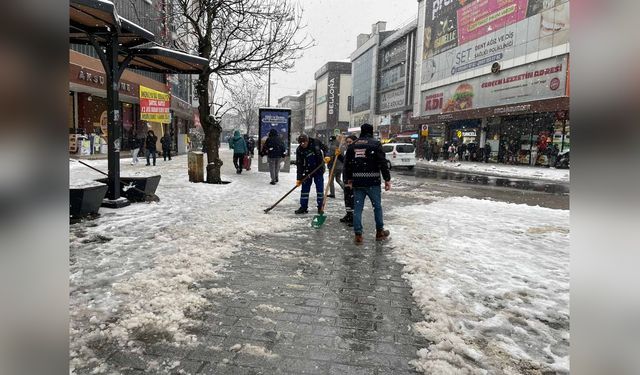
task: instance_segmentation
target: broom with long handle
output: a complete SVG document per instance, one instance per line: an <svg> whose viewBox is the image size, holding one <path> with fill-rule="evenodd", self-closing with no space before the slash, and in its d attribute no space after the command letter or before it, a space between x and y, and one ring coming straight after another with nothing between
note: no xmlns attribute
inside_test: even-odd
<svg viewBox="0 0 640 375"><path fill-rule="evenodd" d="M295 190L298 186L299 185L296 185L290 190L274 204L270 207L264 210L265 213L267 213L274 208L283 200ZM312 176L315 172L319 170L323 165L322 163L300 181L302 183Z"/></svg>

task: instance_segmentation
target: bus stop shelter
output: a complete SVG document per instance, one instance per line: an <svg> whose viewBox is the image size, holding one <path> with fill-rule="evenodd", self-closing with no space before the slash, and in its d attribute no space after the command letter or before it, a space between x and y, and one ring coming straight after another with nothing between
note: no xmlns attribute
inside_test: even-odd
<svg viewBox="0 0 640 375"><path fill-rule="evenodd" d="M70 0L70 43L93 45L105 70L106 80L108 129L107 133L108 145L108 177L109 193L103 203L104 206L116 208L125 206L129 204L126 198L120 196L120 151L122 142L121 125L122 120L118 105L119 101L118 89L122 73L128 68L167 74L199 74L208 64L208 60L197 56L156 45L154 34L140 26L118 15L115 4L108 0Z"/></svg>

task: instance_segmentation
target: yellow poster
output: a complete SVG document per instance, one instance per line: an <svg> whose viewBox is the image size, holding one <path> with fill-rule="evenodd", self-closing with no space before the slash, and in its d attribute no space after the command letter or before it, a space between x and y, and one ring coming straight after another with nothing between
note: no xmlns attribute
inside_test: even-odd
<svg viewBox="0 0 640 375"><path fill-rule="evenodd" d="M140 85L140 119L144 121L160 123L171 123L170 112L170 102L171 94L160 92Z"/></svg>

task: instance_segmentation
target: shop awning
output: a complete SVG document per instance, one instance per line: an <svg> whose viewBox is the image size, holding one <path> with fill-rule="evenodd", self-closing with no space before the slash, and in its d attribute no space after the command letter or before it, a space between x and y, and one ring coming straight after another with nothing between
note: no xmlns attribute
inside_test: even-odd
<svg viewBox="0 0 640 375"><path fill-rule="evenodd" d="M196 74L200 73L209 64L207 59L192 55L179 51L173 50L156 45L146 47L140 47L132 48L130 51L134 56L128 66L132 68L154 72L167 73L173 73ZM121 56L120 61L124 60L126 56Z"/></svg>

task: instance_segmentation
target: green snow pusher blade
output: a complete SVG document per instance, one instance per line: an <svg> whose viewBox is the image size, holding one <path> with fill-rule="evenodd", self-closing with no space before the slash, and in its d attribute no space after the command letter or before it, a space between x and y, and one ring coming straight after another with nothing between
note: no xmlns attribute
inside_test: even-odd
<svg viewBox="0 0 640 375"><path fill-rule="evenodd" d="M313 219L311 224L313 228L319 229L323 225L327 218L327 216L322 213L323 214L319 214L315 215Z"/></svg>

